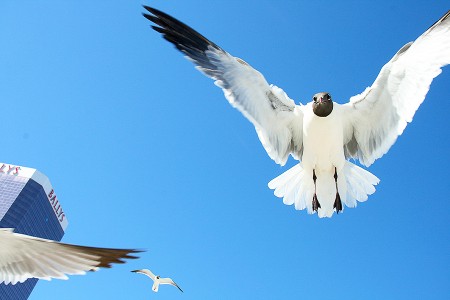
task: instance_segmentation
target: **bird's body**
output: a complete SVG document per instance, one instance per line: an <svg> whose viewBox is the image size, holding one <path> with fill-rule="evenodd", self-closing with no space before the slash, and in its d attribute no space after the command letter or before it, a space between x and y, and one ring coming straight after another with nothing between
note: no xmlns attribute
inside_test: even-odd
<svg viewBox="0 0 450 300"><path fill-rule="evenodd" d="M90 247L65 244L54 241L38 238L26 235L13 233L12 229L0 228L0 283L13 284L24 281L29 278L36 278L49 280L53 278L62 279L67 279L66 274L73 275L78 275L85 274L86 271L94 271L100 268L110 268L112 263L123 263L123 259L131 259L138 258L130 254L132 254L140 251L129 249L114 249Z"/></svg>
<svg viewBox="0 0 450 300"><path fill-rule="evenodd" d="M315 103L311 102L301 107L302 115L303 149L300 163L268 183L269 187L275 190L275 195L284 198L284 203L288 205L294 204L296 209L301 210L306 208L310 212L318 211L319 217L330 217L336 209L335 203L338 192L341 200L349 207L353 207L357 204L354 200L363 201L376 190L373 186L380 182L375 176L346 160L342 143L345 130L343 116L345 109L340 105L334 102L332 111L325 117L320 117L314 114L312 107ZM312 202L307 200L313 199L315 191L321 208L315 209ZM350 186L353 190L348 191L349 182L355 183ZM314 185L314 177L307 174L314 174L317 179ZM329 137L324 140L324 136Z"/></svg>
<svg viewBox="0 0 450 300"><path fill-rule="evenodd" d="M340 172L346 162L342 145L343 137L343 131L342 112L339 105L335 104L332 112L326 117L317 117L310 108L311 104L307 104L303 110L304 115L303 120L303 139L304 147L302 160L304 168L310 170L315 169L318 177L320 173L330 173L332 178L336 167ZM322 137L326 135L331 138L326 139Z"/></svg>
<svg viewBox="0 0 450 300"><path fill-rule="evenodd" d="M139 273L147 276L153 280L152 290L155 292L158 292L160 283L161 284L168 284L176 287L182 292L184 291L170 278L162 278L161 276L153 274L149 269L141 269L137 270L134 270L130 272Z"/></svg>
<svg viewBox="0 0 450 300"><path fill-rule="evenodd" d="M155 24L152 28L160 33L190 60L206 75L215 80L215 84L221 88L230 104L237 109L254 125L259 138L269 156L278 164L284 165L291 154L300 163L268 183L276 195L282 198L285 204L294 205L297 210L307 209L309 213L317 212L320 217L331 217L334 211L339 212L346 206L355 207L358 201L365 201L374 191L380 179L348 160L355 159L367 167L386 153L403 131L426 96L433 78L440 74L442 67L450 63L450 10L415 41L405 44L382 69L373 84L362 93L351 98L349 102L341 105L333 102L329 93L322 92L313 95L313 101L305 105L297 105L279 88L268 83L262 74L241 59L233 56L185 24L156 9L144 6L150 14L143 15Z"/></svg>
<svg viewBox="0 0 450 300"><path fill-rule="evenodd" d="M314 169L317 179L317 197L321 203L321 212L325 213L326 208L332 208L337 190L335 184L334 175L335 171L340 175L346 161L342 145L343 135L343 129L340 106L334 104L333 111L326 117L319 117L313 113L312 109L308 108L312 106L312 103L306 105L304 110L303 125L303 138L304 148L301 163L304 170L307 174L312 174ZM313 190L313 176L307 176L303 179L309 182L310 190ZM338 184L338 188L341 192L345 190L345 181L339 179ZM327 139L322 138L326 134L331 137Z"/></svg>

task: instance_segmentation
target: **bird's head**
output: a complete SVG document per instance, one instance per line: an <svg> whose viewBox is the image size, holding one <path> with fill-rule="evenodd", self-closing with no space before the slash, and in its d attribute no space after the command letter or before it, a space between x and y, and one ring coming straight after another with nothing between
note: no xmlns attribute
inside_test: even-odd
<svg viewBox="0 0 450 300"><path fill-rule="evenodd" d="M314 114L320 117L325 117L329 115L332 112L333 108L333 102L330 94L326 92L319 92L321 93L316 93L313 97L313 104L312 102L313 110Z"/></svg>

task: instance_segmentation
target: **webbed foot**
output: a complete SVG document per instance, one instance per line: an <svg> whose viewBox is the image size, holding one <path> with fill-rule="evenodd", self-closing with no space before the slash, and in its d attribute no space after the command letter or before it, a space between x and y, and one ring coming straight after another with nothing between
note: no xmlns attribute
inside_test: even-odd
<svg viewBox="0 0 450 300"><path fill-rule="evenodd" d="M342 201L341 201L339 193L336 193L336 198L334 203L333 208L335 208L337 213L339 213L343 209L342 205Z"/></svg>
<svg viewBox="0 0 450 300"><path fill-rule="evenodd" d="M313 211L318 211L318 208L321 208L321 206L319 202L316 194L314 194L312 202L312 207Z"/></svg>

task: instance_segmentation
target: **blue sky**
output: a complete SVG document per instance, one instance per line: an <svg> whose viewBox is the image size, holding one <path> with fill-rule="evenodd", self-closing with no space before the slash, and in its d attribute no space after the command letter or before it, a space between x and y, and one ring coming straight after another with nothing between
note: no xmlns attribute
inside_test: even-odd
<svg viewBox="0 0 450 300"><path fill-rule="evenodd" d="M330 1L86 1L6 1L0 2L0 78L2 162L37 168L49 177L68 217L69 225L63 242L108 247L133 247L147 249L138 260L85 276L73 276L67 281L39 282L30 299L442 299L450 294L450 252L448 202L450 192L448 106L450 87L450 68L446 67L433 83L426 99L405 131L388 153L368 169L382 180L368 201L328 220L284 205L267 187L266 183L296 163L291 158L286 167L279 167L267 156L250 123L227 103L220 91L153 30L142 16L142 4L152 5L182 20L235 56L241 57L265 75L268 81L281 87L296 101L305 103L318 91L328 90L337 102L343 103L372 83L381 68L403 44L415 39L449 9L448 1ZM186 293L164 285L157 294L152 293L150 280L128 271L144 267L173 278Z"/></svg>

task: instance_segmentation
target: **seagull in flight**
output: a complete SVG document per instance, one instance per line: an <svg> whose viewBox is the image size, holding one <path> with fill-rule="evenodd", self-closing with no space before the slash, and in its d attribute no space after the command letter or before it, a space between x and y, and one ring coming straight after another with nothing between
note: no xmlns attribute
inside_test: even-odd
<svg viewBox="0 0 450 300"><path fill-rule="evenodd" d="M154 292L158 292L159 286L161 284L169 284L176 287L182 292L184 291L170 278L162 278L158 275L154 275L149 269L138 269L140 270L135 270L131 271L131 272L143 274L151 278L154 282L152 288L152 289Z"/></svg>
<svg viewBox="0 0 450 300"><path fill-rule="evenodd" d="M87 271L95 271L99 268L111 268L111 263L124 263L123 259L134 259L138 257L129 254L137 253L142 251L130 249L115 249L88 247L60 243L52 240L43 239L21 234L15 233L9 228L0 228L0 283L13 284L24 282L27 278L35 278L49 280L53 278L62 279L69 279L65 274L74 275L83 275Z"/></svg>
<svg viewBox="0 0 450 300"><path fill-rule="evenodd" d="M214 80L216 85L222 89L226 98L232 106L240 111L255 127L258 136L267 153L277 164L284 166L290 154L299 163L267 184L286 205L293 205L298 210L307 209L308 213L317 213L319 217L331 217L334 212L340 213L345 207L354 207L374 193L379 180L376 176L349 161L354 158L367 167L387 152L412 119L417 109L424 100L433 79L441 73L443 67L450 64L450 10L446 13L417 39L404 45L382 68L372 85L359 94L352 97L343 105L334 102L329 92L320 92L313 95L311 102L304 105L294 103L282 89L267 82L263 75L243 60L233 56L192 28L163 12L145 5L146 13L142 14L153 23L152 27L196 65L197 69Z"/></svg>

